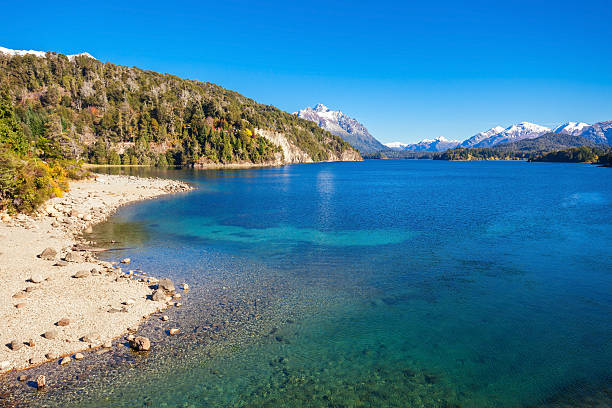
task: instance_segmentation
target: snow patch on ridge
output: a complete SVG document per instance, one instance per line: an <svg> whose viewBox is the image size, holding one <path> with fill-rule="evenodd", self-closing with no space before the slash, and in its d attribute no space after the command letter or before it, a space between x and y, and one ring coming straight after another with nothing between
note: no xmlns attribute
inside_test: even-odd
<svg viewBox="0 0 612 408"><path fill-rule="evenodd" d="M44 51L30 50L15 50L3 47L0 47L0 53L7 55L14 56L18 56L33 55L40 58L45 58L48 53ZM87 52L82 53L67 55L67 56L70 61L74 60L76 57L83 56L95 59L97 59Z"/></svg>

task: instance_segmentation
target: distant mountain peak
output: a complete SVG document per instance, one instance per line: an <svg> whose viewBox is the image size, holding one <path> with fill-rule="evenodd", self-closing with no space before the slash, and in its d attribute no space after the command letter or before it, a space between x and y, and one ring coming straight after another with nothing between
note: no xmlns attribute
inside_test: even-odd
<svg viewBox="0 0 612 408"><path fill-rule="evenodd" d="M314 108L308 107L295 113L298 117L317 123L318 126L340 137L348 143L363 152L369 153L384 150L386 147L373 137L365 126L355 119L350 117L339 110L333 110L320 102Z"/></svg>

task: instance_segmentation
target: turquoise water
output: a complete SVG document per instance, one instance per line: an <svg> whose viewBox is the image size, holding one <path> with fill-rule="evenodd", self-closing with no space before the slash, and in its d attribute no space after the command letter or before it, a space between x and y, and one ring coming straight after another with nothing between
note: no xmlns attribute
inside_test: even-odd
<svg viewBox="0 0 612 408"><path fill-rule="evenodd" d="M172 327L180 327L183 334L170 338L163 330L171 327L153 318L142 331L153 339L155 349L144 357L124 349L58 379L60 391L35 396L35 404L53 406L156 406L179 407L222 406L288 406L507 407L575 405L610 386L612 373L612 170L589 165L512 162L459 162L375 160L361 163L335 163L234 171L169 171L164 176L184 179L198 187L197 191L123 207L111 221L98 227L91 236L102 243L117 240L116 249L105 256L112 261L129 255L135 267L191 285L182 308L170 311Z"/></svg>

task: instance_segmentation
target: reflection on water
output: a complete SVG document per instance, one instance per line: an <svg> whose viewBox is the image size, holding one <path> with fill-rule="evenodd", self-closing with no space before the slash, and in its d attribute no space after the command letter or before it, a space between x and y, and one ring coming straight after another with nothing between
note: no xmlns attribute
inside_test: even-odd
<svg viewBox="0 0 612 408"><path fill-rule="evenodd" d="M612 365L612 309L611 208L612 178L606 176L611 169L584 166L519 163L451 163L394 160L310 165L239 171L165 171L164 176L186 179L201 188L189 194L123 207L110 223L97 227L91 237L103 242L117 241L118 250L104 254L111 261L129 255L133 267L191 284L182 308L169 311L170 324L152 318L141 331L153 340L154 350L148 355L138 355L122 347L107 356L92 356L68 368L44 369L57 385L44 395L14 387L36 406L99 406L238 407L285 406L492 407L606 405ZM164 333L169 324L182 330L180 335L171 337ZM153 170L133 169L134 173L156 175Z"/></svg>

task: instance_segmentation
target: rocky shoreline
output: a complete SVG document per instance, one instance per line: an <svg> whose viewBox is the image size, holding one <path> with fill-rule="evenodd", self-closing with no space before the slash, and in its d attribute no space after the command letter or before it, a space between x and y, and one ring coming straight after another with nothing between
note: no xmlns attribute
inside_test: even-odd
<svg viewBox="0 0 612 408"><path fill-rule="evenodd" d="M170 306L180 306L180 293L171 281L152 277L132 266L129 258L110 262L98 260L95 254L105 249L95 247L81 238L80 233L89 231L93 225L104 221L122 205L163 195L188 191L192 188L185 183L173 180L112 175L99 175L94 179L71 183L71 190L62 197L50 200L33 216L0 214L0 316L4 326L0 336L0 375L9 371L24 369L54 360L63 365L85 358L81 351L96 349L98 354L125 343L114 341L130 332L128 342L135 350L146 351L150 346L148 340L134 335L143 319ZM187 290L185 283L181 288Z"/></svg>

